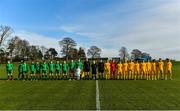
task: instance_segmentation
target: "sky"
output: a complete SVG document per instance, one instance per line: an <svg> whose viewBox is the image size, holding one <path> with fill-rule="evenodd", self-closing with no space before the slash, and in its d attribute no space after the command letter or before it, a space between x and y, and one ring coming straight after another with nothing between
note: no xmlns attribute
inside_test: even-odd
<svg viewBox="0 0 180 111"><path fill-rule="evenodd" d="M43 45L47 47L47 48L51 47L55 48L59 53L61 49L58 44L58 41L62 40L65 37L70 37L76 41L78 45L77 47L84 47L87 52L90 46L95 45L102 49L102 57L117 57L119 54L119 50L123 45L128 49L129 53L134 49L138 49L144 52L150 53L153 58L168 58L180 60L180 0L0 0L0 25L8 25L12 27L14 31L14 35L16 35L23 39L27 40L33 45Z"/></svg>

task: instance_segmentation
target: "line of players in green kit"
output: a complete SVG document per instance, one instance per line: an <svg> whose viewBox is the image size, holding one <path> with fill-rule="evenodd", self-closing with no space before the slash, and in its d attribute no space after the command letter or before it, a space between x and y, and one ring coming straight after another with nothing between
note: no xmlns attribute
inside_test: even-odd
<svg viewBox="0 0 180 111"><path fill-rule="evenodd" d="M18 80L52 80L57 79L55 80L61 79L65 79L65 80L69 78L71 79L75 79L75 73L77 68L83 69L83 65L81 61L79 60L76 62L75 63L72 59L71 62L67 63L65 62L67 61L63 61L63 63L61 63L58 61L55 62L57 63L53 63L53 61L50 61L48 64L45 60L43 63L35 62L37 63L32 62L29 64L28 65L25 61L21 61L19 64L18 69ZM8 80L13 80L13 64L8 61L8 63L6 65L6 69L8 77ZM69 77L68 75L69 73Z"/></svg>

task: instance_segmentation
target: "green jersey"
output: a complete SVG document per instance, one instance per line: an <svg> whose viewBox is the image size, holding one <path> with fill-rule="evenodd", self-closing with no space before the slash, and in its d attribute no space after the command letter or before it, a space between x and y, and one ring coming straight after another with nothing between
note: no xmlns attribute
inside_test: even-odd
<svg viewBox="0 0 180 111"><path fill-rule="evenodd" d="M18 69L19 73L22 73L23 71L23 64L19 64Z"/></svg>
<svg viewBox="0 0 180 111"><path fill-rule="evenodd" d="M6 70L8 71L12 71L13 69L13 64L9 63L6 65Z"/></svg>
<svg viewBox="0 0 180 111"><path fill-rule="evenodd" d="M35 72L35 66L36 65L32 64L30 66L30 72L33 73Z"/></svg>
<svg viewBox="0 0 180 111"><path fill-rule="evenodd" d="M83 67L83 63L81 62L77 62L77 65L82 71Z"/></svg>
<svg viewBox="0 0 180 111"><path fill-rule="evenodd" d="M70 62L69 67L70 65L70 70L74 70L75 68L75 63L74 62Z"/></svg>
<svg viewBox="0 0 180 111"><path fill-rule="evenodd" d="M51 63L49 65L49 70L52 71L54 70L54 65L55 64Z"/></svg>
<svg viewBox="0 0 180 111"><path fill-rule="evenodd" d="M47 71L47 66L48 68L47 64L42 64L42 69L43 71Z"/></svg>
<svg viewBox="0 0 180 111"><path fill-rule="evenodd" d="M67 71L68 69L68 67L66 63L63 63L62 67L63 71Z"/></svg>
<svg viewBox="0 0 180 111"><path fill-rule="evenodd" d="M35 66L36 72L40 72L40 66L41 68L40 64L36 64Z"/></svg>
<svg viewBox="0 0 180 111"><path fill-rule="evenodd" d="M60 71L62 66L62 64L55 64L55 66L56 70Z"/></svg>
<svg viewBox="0 0 180 111"><path fill-rule="evenodd" d="M28 68L26 63L25 62L22 66L23 73L24 72L28 72Z"/></svg>

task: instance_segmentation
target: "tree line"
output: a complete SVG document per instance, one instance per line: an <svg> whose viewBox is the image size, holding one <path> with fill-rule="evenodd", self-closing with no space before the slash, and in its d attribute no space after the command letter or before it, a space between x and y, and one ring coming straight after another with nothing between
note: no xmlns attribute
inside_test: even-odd
<svg viewBox="0 0 180 111"><path fill-rule="evenodd" d="M87 50L87 54L85 51L85 48L81 47L77 48L77 44L76 41L69 37L64 37L62 40L58 41L56 42L58 42L61 49L61 52L58 53L55 48L48 48L44 46L35 45L31 45L29 42L29 41L19 38L21 37L16 36L12 37L13 29L9 26L5 26L1 25L0 28L0 63L4 63L8 60L10 59L13 61L18 61L22 59L28 60L32 60L51 59L58 59L58 54L62 56L60 57L67 60L70 59L77 59L86 58L87 56L93 58L100 58L102 53L102 49L97 46L93 45ZM137 49L132 50L131 54L129 54L127 48L123 46L123 47L120 48L119 53L119 57L124 60L127 59L135 59L140 58L147 57L151 58L150 54L143 52Z"/></svg>

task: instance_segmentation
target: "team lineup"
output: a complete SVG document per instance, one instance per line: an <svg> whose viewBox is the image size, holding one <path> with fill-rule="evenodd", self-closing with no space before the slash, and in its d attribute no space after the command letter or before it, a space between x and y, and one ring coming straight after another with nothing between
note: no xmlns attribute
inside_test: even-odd
<svg viewBox="0 0 180 111"><path fill-rule="evenodd" d="M97 79L102 80L106 79L107 80L111 79L114 80L116 79L121 80L159 80L163 79L167 80L168 79L172 80L172 63L169 58L164 62L161 58L157 61L153 60L151 61L140 61L142 62L136 61L132 61L132 60L121 62L122 61L117 62L114 60L107 60L104 63L102 59L98 62L97 63L94 59L91 64L87 58L83 63L81 60L76 61L72 60L69 62L63 61L63 63L57 61L54 64L52 60L48 63L47 64L45 60L43 63L36 62L36 63L32 62L28 65L25 61L21 61L18 67L18 80L68 80L82 80L80 79L87 80L95 80ZM13 65L9 60L6 66L6 71L8 76L8 80L13 80L13 69L14 71Z"/></svg>

